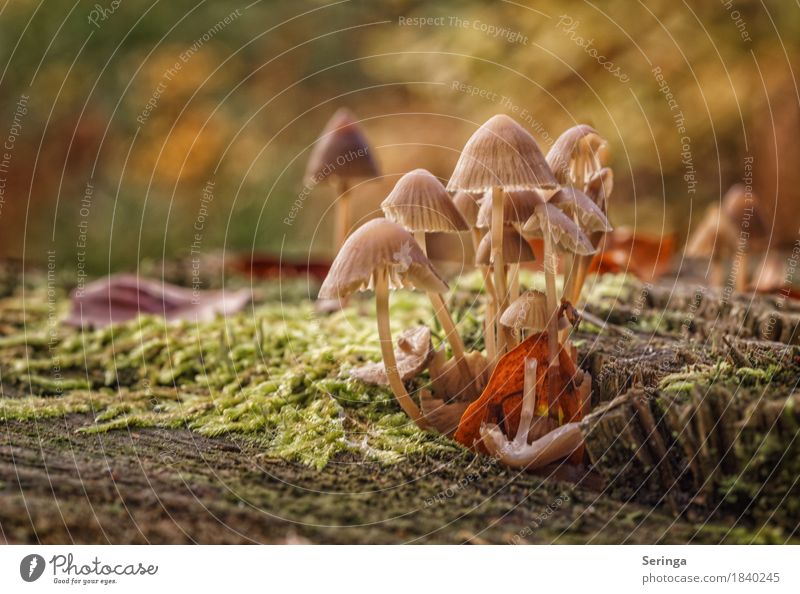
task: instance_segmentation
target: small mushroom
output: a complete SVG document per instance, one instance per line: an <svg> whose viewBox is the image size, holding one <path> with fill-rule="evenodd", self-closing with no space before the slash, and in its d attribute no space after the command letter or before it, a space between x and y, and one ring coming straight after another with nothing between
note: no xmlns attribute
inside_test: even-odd
<svg viewBox="0 0 800 594"><path fill-rule="evenodd" d="M745 291L748 285L749 253L751 248L762 249L767 236L764 224L760 216L754 196L746 192L744 186L737 184L730 188L723 198L721 206L713 205L709 207L698 226L687 241L686 256L707 259L712 262L712 285L723 286L723 264L731 262L732 285L739 291Z"/></svg>
<svg viewBox="0 0 800 594"><path fill-rule="evenodd" d="M401 407L415 422L424 424L420 411L407 392L399 374L397 361L395 357L389 322L389 290L403 288L419 289L431 293L443 293L449 288L435 270L410 233L397 224L385 219L374 219L356 230L345 242L320 289L320 297L324 299L344 299L354 292L374 288L376 298L377 324L384 364L390 386Z"/></svg>
<svg viewBox="0 0 800 594"><path fill-rule="evenodd" d="M601 200L593 196L598 180L602 185L603 177L596 177L608 159L608 144L591 126L581 124L570 128L560 135L548 153L547 160L561 185L583 192L599 207L607 219L606 199L612 189L608 187ZM565 257L565 276L562 297L571 301L577 301L591 260L590 256L577 256L568 253ZM590 237L593 245L597 247L605 231L601 230L593 232L583 226L574 210L569 213ZM609 174L611 169L604 168Z"/></svg>
<svg viewBox="0 0 800 594"><path fill-rule="evenodd" d="M547 312L546 296L542 291L530 290L524 293L510 305L501 315L500 322L503 326L517 332L527 330L532 333L539 333L546 330L548 321ZM558 329L563 330L572 327L562 306L559 310Z"/></svg>
<svg viewBox="0 0 800 594"><path fill-rule="evenodd" d="M504 309L508 302L508 286L503 258L503 232L504 192L543 189L555 189L557 185L556 179L532 135L510 117L500 114L492 117L475 132L466 143L447 187L449 191L465 191L477 193L491 192L491 204L495 215L491 231L494 238L492 260L494 267L494 281L498 312ZM505 353L505 345L498 344L499 355Z"/></svg>
<svg viewBox="0 0 800 594"><path fill-rule="evenodd" d="M572 186L584 191L586 183L597 170L601 169L608 156L608 147L606 141L590 126L581 124L570 128L560 135L547 154L546 159L558 182L563 186Z"/></svg>
<svg viewBox="0 0 800 594"><path fill-rule="evenodd" d="M434 353L431 341L431 331L425 325L403 331L397 339L397 346L394 350L398 373L403 382L417 377L428 365ZM365 383L385 386L389 385L385 364L381 363L371 363L351 370L350 375L355 378Z"/></svg>
<svg viewBox="0 0 800 594"><path fill-rule="evenodd" d="M339 195L336 205L336 215L337 219L335 236L337 250L342 246L349 230L350 223L348 190L351 180L363 178L373 178L380 175L372 150L354 115L347 108L341 108L329 120L311 152L305 176L311 183L318 184L330 180L337 184Z"/></svg>
<svg viewBox="0 0 800 594"><path fill-rule="evenodd" d="M467 231L469 226L439 180L425 169L416 169L402 176L388 196L380 205L387 219L394 221L421 237L420 244L425 251L424 232L452 232Z"/></svg>
<svg viewBox="0 0 800 594"><path fill-rule="evenodd" d="M427 252L426 245L425 232L448 232L467 231L469 227L447 193L444 187L435 176L423 169L416 169L402 176L381 206L388 219L400 224L408 230L414 233L423 252ZM464 358L464 346L453 320L439 292L430 292L429 297L433 306L435 315L442 325L455 357L465 375L469 375L469 368Z"/></svg>

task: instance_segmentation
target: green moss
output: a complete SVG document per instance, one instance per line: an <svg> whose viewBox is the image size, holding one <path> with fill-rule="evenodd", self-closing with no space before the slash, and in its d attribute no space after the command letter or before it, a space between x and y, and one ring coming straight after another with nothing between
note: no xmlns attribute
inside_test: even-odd
<svg viewBox="0 0 800 594"><path fill-rule="evenodd" d="M245 313L203 324L167 323L150 315L109 328L82 332L63 327L53 343L42 339L48 323L46 307L27 321L27 343L23 333L3 338L6 346L27 348L28 356L0 358L0 369L4 385L17 387L24 398L7 397L0 399L0 414L7 419L31 419L91 412L96 422L80 431L94 433L132 427L188 427L206 436L232 435L259 443L265 455L295 461L320 469L339 453L349 452L390 465L409 456L459 449L446 440L419 430L402 414L390 392L356 382L347 376L350 369L369 360L381 360L372 300L355 298L347 309L329 316L318 316L309 300L292 303L266 302ZM402 291L392 295L392 324L394 333L433 319L426 296ZM480 323L468 314L459 322L467 335L480 336Z"/></svg>

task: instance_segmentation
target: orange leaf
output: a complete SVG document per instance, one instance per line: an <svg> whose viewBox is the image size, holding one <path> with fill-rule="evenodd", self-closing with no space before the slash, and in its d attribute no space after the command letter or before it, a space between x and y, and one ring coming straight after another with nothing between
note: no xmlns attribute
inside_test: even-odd
<svg viewBox="0 0 800 594"><path fill-rule="evenodd" d="M545 378L548 362L547 333L533 334L499 360L481 396L470 404L464 413L454 436L456 440L465 445L483 452L485 451L480 442L480 427L482 423L491 422L502 426L507 435L515 435L518 426L521 408L524 377L525 359L537 358L537 410L546 409L549 403ZM577 371L574 362L564 349L559 352L560 376L557 384L560 389L559 403L563 422L580 420L582 412L580 397L577 390L571 381Z"/></svg>

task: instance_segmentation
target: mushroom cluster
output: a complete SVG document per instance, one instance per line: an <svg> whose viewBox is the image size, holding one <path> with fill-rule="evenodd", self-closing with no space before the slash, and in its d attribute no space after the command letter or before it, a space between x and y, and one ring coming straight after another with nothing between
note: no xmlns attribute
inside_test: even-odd
<svg viewBox="0 0 800 594"><path fill-rule="evenodd" d="M590 126L578 125L564 132L545 157L531 134L507 115L496 115L483 124L467 141L446 187L432 173L420 168L403 175L381 205L385 218L374 219L354 231L344 242L319 293L319 299L345 299L355 291L374 290L377 304L377 323L383 362L381 382L389 384L400 406L419 427L446 433L470 448L493 454L514 467L533 469L561 458L579 456L582 444L576 424L588 409L591 378L579 368L568 335L581 318L571 304L578 300L592 255L610 228L606 207L613 183L607 144ZM469 232L475 267L482 273L485 318L483 322L485 353L467 350L445 299L449 286L431 261L438 258L432 237ZM410 356L407 338L395 349L389 327L389 289L417 289L427 293L453 357L448 360L443 350L428 352L427 342L419 348L413 368L428 367L431 387L417 390L419 406L406 387L407 373L401 374L397 358ZM542 239L544 247L544 293L520 286L520 266L535 259L530 239ZM375 373L356 370L355 376L362 379ZM417 336L430 336L417 329L405 331ZM564 276L559 296L558 276Z"/></svg>

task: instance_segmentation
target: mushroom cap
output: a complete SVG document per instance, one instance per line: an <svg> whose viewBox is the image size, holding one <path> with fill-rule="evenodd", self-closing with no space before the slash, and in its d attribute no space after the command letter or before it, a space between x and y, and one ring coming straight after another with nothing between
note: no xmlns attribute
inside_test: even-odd
<svg viewBox="0 0 800 594"><path fill-rule="evenodd" d="M708 207L700 222L688 238L685 253L687 257L696 258L708 258L717 259L735 250L737 238L737 227L727 216L723 216L721 208L716 204Z"/></svg>
<svg viewBox="0 0 800 594"><path fill-rule="evenodd" d="M446 232L464 231L470 228L439 180L425 169L416 169L402 176L381 206L387 218L402 225L411 231Z"/></svg>
<svg viewBox="0 0 800 594"><path fill-rule="evenodd" d="M453 202L467 223L471 227L475 226L479 210L480 209L479 198L476 194L464 191L458 191L452 198Z"/></svg>
<svg viewBox="0 0 800 594"><path fill-rule="evenodd" d="M537 189L551 189L557 186L556 180L532 135L511 118L503 114L492 116L469 139L463 149L447 187L448 191L456 191L460 190L478 193L486 192L494 187L501 187L507 191Z"/></svg>
<svg viewBox="0 0 800 594"><path fill-rule="evenodd" d="M613 170L607 167L604 167L593 174L588 183L586 192L587 196L605 212L607 209L607 201L613 190L614 182Z"/></svg>
<svg viewBox="0 0 800 594"><path fill-rule="evenodd" d="M465 265L469 268L473 267L474 259L475 255L472 240L468 233L452 233L435 232L431 233L426 233L426 247L427 257L435 264L447 262L450 263L456 263Z"/></svg>
<svg viewBox="0 0 800 594"><path fill-rule="evenodd" d="M595 204L586 194L575 188L569 187L564 187L550 198L549 202L562 210L571 217L576 218L580 225L581 229L587 233L602 232L610 232L612 228L606 216L600 207Z"/></svg>
<svg viewBox="0 0 800 594"><path fill-rule="evenodd" d="M309 182L320 183L331 177L343 179L370 178L379 176L379 170L373 157L373 153L363 132L354 115L347 108L341 108L330 119L313 147L306 170L305 177Z"/></svg>
<svg viewBox="0 0 800 594"><path fill-rule="evenodd" d="M376 271L383 269L387 271L390 289L415 288L429 292L443 293L448 289L447 285L435 270L410 233L394 222L379 218L370 221L359 228L348 237L335 259L328 274L319 291L319 299L342 299L354 292L373 288L374 275Z"/></svg>
<svg viewBox="0 0 800 594"><path fill-rule="evenodd" d="M593 128L585 124L581 124L570 128L560 135L547 154L546 159L557 180L561 184L569 184L575 182L574 170L573 166L578 156L598 153L598 158L601 162L606 159L606 142Z"/></svg>
<svg viewBox="0 0 800 594"><path fill-rule="evenodd" d="M522 229L524 234L531 237L543 237L548 221L554 242L562 249L581 255L589 255L596 251L588 238L580 228L570 218L554 205L548 202L537 206L534 214L524 225Z"/></svg>
<svg viewBox="0 0 800 594"><path fill-rule="evenodd" d="M500 322L503 326L516 330L529 329L535 332L546 331L548 319L546 296L543 292L535 290L528 290L510 304L501 315ZM559 315L559 329L564 329L570 325L565 315Z"/></svg>
<svg viewBox="0 0 800 594"><path fill-rule="evenodd" d="M529 243L511 226L503 226L503 257L505 262L509 264L535 260L535 256ZM487 233L480 242L476 252L475 261L477 265L489 265L492 263L491 256L491 233Z"/></svg>
<svg viewBox="0 0 800 594"><path fill-rule="evenodd" d="M732 223L738 227L744 228L746 223L746 229L752 237L761 238L766 235L766 227L761 217L756 196L752 192L748 192L746 187L742 184L737 183L731 186L726 193L722 200L722 212Z"/></svg>
<svg viewBox="0 0 800 594"><path fill-rule="evenodd" d="M505 193L503 203L503 224L508 225L516 223L524 223L532 216L537 205L544 203L544 200L538 192L531 190L524 191L514 191ZM476 221L476 227L482 229L487 229L491 227L492 217L492 205L491 192L487 192L482 200Z"/></svg>

